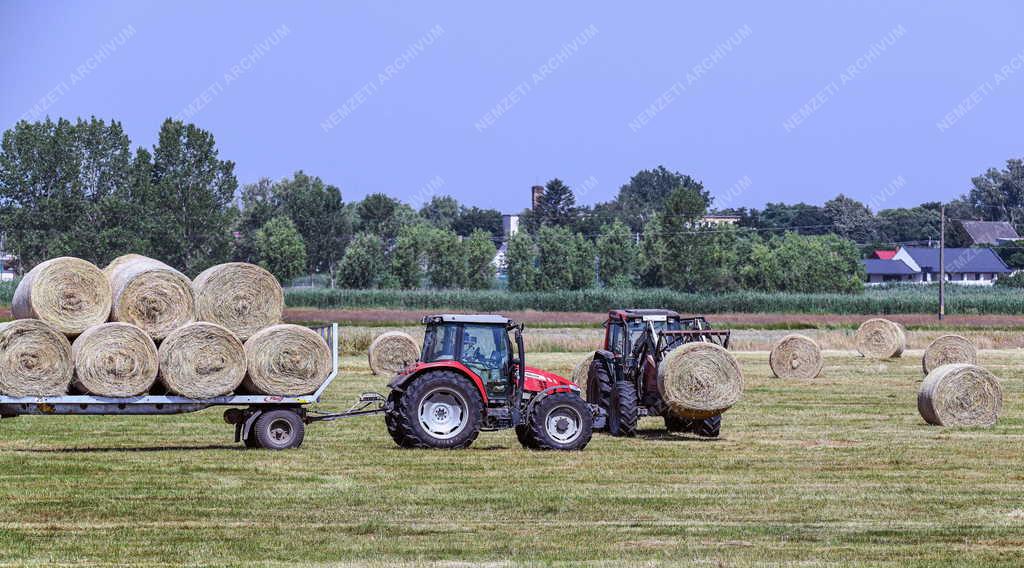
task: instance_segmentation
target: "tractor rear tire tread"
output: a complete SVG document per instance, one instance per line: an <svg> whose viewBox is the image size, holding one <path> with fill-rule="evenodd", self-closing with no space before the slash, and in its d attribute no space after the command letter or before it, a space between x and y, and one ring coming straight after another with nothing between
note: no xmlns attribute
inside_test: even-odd
<svg viewBox="0 0 1024 568"><path fill-rule="evenodd" d="M618 393L618 421L619 431L612 435L623 437L635 437L639 420L639 407L638 394L634 385L628 382L623 381L615 384L615 389Z"/></svg>

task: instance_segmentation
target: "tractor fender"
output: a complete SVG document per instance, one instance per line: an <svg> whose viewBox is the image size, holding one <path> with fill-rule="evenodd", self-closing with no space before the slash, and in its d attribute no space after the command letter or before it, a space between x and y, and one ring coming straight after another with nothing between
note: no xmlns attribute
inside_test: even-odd
<svg viewBox="0 0 1024 568"><path fill-rule="evenodd" d="M474 384L482 398L484 406L488 405L488 398L482 381L478 375L458 361L437 361L430 363L418 362L398 374L388 383L388 387L393 390L404 391L408 384L424 373L435 370L446 370L455 372L464 376Z"/></svg>

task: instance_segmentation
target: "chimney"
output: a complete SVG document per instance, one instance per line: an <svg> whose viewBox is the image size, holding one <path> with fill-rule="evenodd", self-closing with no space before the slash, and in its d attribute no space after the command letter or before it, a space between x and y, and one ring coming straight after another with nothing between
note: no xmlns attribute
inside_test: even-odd
<svg viewBox="0 0 1024 568"><path fill-rule="evenodd" d="M539 203L540 199L543 195L544 191L544 186L536 185L531 188L532 198L531 205L532 209L536 209Z"/></svg>

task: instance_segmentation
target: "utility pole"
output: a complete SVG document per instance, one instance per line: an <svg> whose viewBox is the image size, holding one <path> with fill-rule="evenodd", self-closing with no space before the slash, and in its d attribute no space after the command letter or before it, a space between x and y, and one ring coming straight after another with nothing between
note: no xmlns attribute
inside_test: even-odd
<svg viewBox="0 0 1024 568"><path fill-rule="evenodd" d="M939 252L939 306L938 319L943 320L945 313L945 261L945 206L941 206L940 227Z"/></svg>

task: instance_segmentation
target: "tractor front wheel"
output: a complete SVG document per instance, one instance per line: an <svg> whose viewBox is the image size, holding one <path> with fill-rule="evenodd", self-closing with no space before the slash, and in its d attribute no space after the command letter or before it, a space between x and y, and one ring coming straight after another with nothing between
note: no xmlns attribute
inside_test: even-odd
<svg viewBox="0 0 1024 568"><path fill-rule="evenodd" d="M575 393L555 393L546 396L535 404L529 417L525 435L532 444L522 444L530 449L571 451L584 449L591 439L592 433L593 417L589 406Z"/></svg>
<svg viewBox="0 0 1024 568"><path fill-rule="evenodd" d="M415 378L401 396L396 396L391 410L386 411L386 422L392 436L401 447L455 449L468 447L478 436L482 420L482 399L476 387L462 375L451 371L432 371Z"/></svg>

